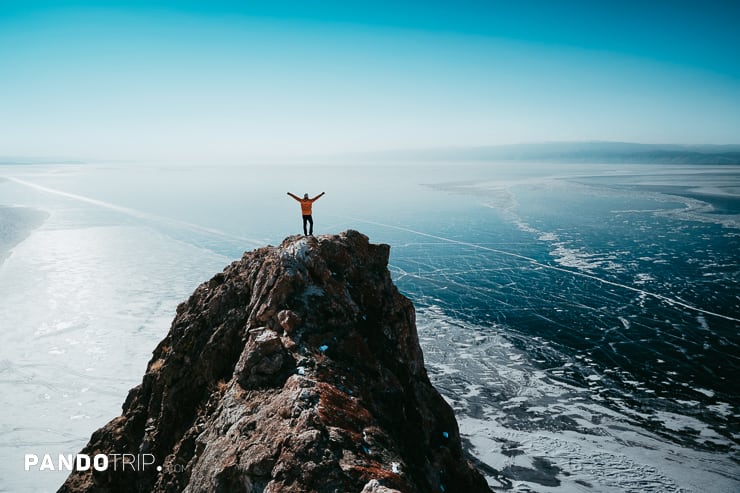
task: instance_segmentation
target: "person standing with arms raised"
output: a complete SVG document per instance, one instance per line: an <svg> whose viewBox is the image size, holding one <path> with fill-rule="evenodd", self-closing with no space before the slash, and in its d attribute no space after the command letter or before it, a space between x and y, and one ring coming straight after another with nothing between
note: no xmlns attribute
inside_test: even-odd
<svg viewBox="0 0 740 493"><path fill-rule="evenodd" d="M305 193L303 199L289 192L286 193L297 201L300 202L303 221L303 225L304 235L308 236L313 234L312 204L326 193L324 192L310 199L308 193ZM307 232L307 222L310 226L310 230Z"/></svg>

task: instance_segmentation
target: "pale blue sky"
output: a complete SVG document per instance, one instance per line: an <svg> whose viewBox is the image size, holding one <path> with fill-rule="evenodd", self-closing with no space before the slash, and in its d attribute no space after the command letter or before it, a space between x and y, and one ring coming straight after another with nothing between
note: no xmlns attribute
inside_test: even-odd
<svg viewBox="0 0 740 493"><path fill-rule="evenodd" d="M73 159L235 161L264 156L299 156L354 151L555 141L608 140L653 143L740 143L740 9L737 2L325 2L309 7L314 2L160 2L106 2L74 1L0 2L0 156L59 157Z"/></svg>

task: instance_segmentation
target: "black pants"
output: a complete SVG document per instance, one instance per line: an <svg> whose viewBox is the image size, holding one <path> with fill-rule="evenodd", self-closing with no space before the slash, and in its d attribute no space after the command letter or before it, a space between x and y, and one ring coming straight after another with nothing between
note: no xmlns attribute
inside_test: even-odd
<svg viewBox="0 0 740 493"><path fill-rule="evenodd" d="M303 225L304 235L314 234L313 233L313 222L312 215L304 215L302 216L303 220ZM311 224L310 225L310 229L307 233L307 223Z"/></svg>

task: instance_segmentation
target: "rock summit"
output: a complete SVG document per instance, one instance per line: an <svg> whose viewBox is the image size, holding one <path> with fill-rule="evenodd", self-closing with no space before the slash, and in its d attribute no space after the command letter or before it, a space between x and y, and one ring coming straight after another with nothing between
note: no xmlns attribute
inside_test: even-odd
<svg viewBox="0 0 740 493"><path fill-rule="evenodd" d="M105 470L74 471L59 492L386 492L490 492L484 477L466 460L453 411L429 381L418 340L413 305L393 286L387 266L390 246L371 244L363 234L350 230L338 235L289 237L279 246L252 250L201 285L179 308L168 334L155 349L141 384L130 390L121 415L94 432L82 455L105 455L111 460ZM122 468L125 457L137 460Z"/></svg>

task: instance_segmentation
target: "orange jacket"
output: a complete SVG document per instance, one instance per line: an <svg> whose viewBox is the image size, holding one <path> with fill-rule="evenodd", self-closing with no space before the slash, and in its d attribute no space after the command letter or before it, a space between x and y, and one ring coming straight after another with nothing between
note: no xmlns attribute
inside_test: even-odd
<svg viewBox="0 0 740 493"><path fill-rule="evenodd" d="M321 197L325 193L323 192L312 199L301 198L289 193L290 196L299 202L300 202L302 215L312 215L312 204Z"/></svg>

